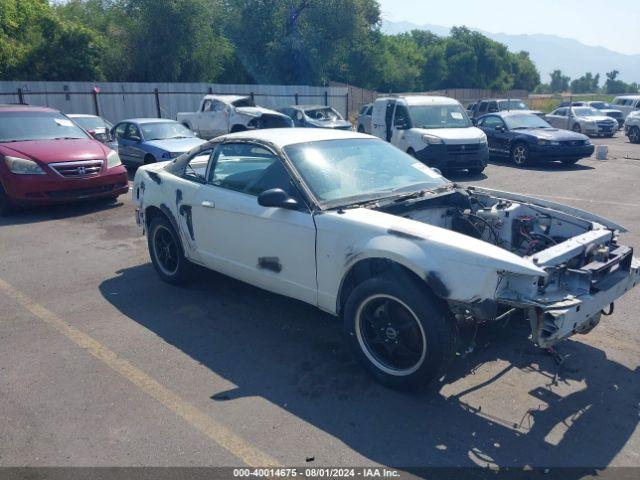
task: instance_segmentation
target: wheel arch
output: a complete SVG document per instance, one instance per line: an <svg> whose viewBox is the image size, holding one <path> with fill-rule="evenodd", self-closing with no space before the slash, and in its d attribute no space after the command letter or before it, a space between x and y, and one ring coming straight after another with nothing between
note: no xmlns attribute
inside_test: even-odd
<svg viewBox="0 0 640 480"><path fill-rule="evenodd" d="M366 280L378 276L391 277L399 281L408 281L422 289L426 290L444 306L448 308L444 298L448 295L449 289L442 281L439 275L433 272L426 273L412 265L388 257L378 256L372 256L355 261L346 271L342 278L338 292L336 310L338 315L342 314L347 300L352 291L360 284Z"/></svg>

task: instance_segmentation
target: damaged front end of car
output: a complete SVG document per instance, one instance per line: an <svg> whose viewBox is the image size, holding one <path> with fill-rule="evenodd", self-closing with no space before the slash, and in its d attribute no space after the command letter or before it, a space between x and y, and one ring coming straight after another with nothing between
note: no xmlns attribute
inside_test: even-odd
<svg viewBox="0 0 640 480"><path fill-rule="evenodd" d="M455 189L440 197L381 209L388 213L455 232L473 238L465 243L466 251L474 250L478 258L464 260L469 265L482 261L485 268L491 264L485 258L492 257L495 268L491 282L492 295L488 295L485 286L477 286L478 295L469 300L469 296L451 295L444 298L458 321L481 323L504 319L520 312L531 325L531 340L540 347L549 348L574 334L588 333L600 322L601 316L611 314L614 302L640 282L640 263L633 255L633 248L619 244L618 235L626 229L609 220L578 209L526 196L473 187ZM441 278L451 291L468 291L469 284L474 283L471 272L462 284L460 278L444 271ZM449 237L452 245L459 243L458 235ZM504 253L499 256L494 248L499 247ZM507 263L500 266L498 260ZM456 246L461 253L463 248Z"/></svg>

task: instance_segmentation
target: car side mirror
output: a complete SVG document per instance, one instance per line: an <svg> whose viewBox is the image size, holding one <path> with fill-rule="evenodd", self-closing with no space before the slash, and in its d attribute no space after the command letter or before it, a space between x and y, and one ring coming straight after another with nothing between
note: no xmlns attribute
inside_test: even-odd
<svg viewBox="0 0 640 480"><path fill-rule="evenodd" d="M292 197L283 190L279 188L274 188L262 192L258 197L258 204L264 207L271 207L295 210L298 206L298 201Z"/></svg>
<svg viewBox="0 0 640 480"><path fill-rule="evenodd" d="M129 139L137 143L141 142L141 138L137 136L130 136Z"/></svg>
<svg viewBox="0 0 640 480"><path fill-rule="evenodd" d="M474 126L477 126L478 124L478 120L476 118L472 118L471 121Z"/></svg>
<svg viewBox="0 0 640 480"><path fill-rule="evenodd" d="M503 132L505 131L505 127L501 125L497 125L495 128L495 130L499 132Z"/></svg>

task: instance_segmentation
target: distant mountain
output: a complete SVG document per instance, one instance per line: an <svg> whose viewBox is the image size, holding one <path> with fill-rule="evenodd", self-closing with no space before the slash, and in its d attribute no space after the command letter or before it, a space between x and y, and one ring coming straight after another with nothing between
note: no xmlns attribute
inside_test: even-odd
<svg viewBox="0 0 640 480"><path fill-rule="evenodd" d="M487 32L478 29L474 29L494 40L503 43L513 52L528 51L541 74L541 79L546 84L549 80L549 73L556 69L560 69L565 74L573 78L581 77L585 72L600 73L602 84L606 78L605 73L614 69L620 70L619 79L628 82L640 82L640 55L629 55L620 53L601 47L589 46L575 40L547 34L515 35ZM428 24L419 25L408 22L396 22L384 21L382 27L383 32L390 34L396 34L410 31L414 29L429 30L438 36L448 36L450 28L441 26Z"/></svg>

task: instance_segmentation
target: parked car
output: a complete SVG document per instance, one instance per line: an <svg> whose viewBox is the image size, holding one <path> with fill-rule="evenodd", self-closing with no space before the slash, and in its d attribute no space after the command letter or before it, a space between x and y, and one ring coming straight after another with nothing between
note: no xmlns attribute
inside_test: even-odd
<svg viewBox="0 0 640 480"><path fill-rule="evenodd" d="M166 119L148 118L133 119L123 120L113 127L112 132L118 143L118 150L120 157L125 164L132 164L139 165L169 160L182 154L203 143L205 140L197 137L192 131L175 121Z"/></svg>
<svg viewBox="0 0 640 480"><path fill-rule="evenodd" d="M116 139L111 134L113 124L99 116L86 114L66 114L70 118L94 138L103 143L113 150L117 150L118 148Z"/></svg>
<svg viewBox="0 0 640 480"><path fill-rule="evenodd" d="M492 113L515 110L520 111L530 111L538 115L542 115L542 112L530 110L528 106L520 99L483 99L471 104L467 108L470 118L477 118L488 113Z"/></svg>
<svg viewBox="0 0 640 480"><path fill-rule="evenodd" d="M419 160L426 165L436 167L442 171L466 169L473 173L481 173L486 166L489 155L486 136L483 132L474 126L460 103L452 98L429 96L400 96L379 98L374 103L372 115L372 134L386 140Z"/></svg>
<svg viewBox="0 0 640 480"><path fill-rule="evenodd" d="M371 134L371 124L373 105L371 102L370 104L366 104L361 107L357 120L357 132Z"/></svg>
<svg viewBox="0 0 640 480"><path fill-rule="evenodd" d="M630 114L626 119L625 124L625 134L629 139L630 142L636 144L640 144L640 111L635 111Z"/></svg>
<svg viewBox="0 0 640 480"><path fill-rule="evenodd" d="M194 113L177 113L177 121L182 124L202 138L208 139L231 132L255 129L293 127L293 122L290 117L279 112L262 107L257 106L250 96L222 95L206 95L202 100L198 111Z"/></svg>
<svg viewBox="0 0 640 480"><path fill-rule="evenodd" d="M17 105L0 105L0 214L5 215L16 205L40 205L97 198L116 198L120 195L128 192L128 177L117 153L93 138L66 116L55 110L41 107Z"/></svg>
<svg viewBox="0 0 640 480"><path fill-rule="evenodd" d="M625 95L621 96L615 97L612 103L613 107L622 111L623 117L626 119L629 114L634 111L640 111L640 95Z"/></svg>
<svg viewBox="0 0 640 480"><path fill-rule="evenodd" d="M624 228L598 215L532 197L481 188L457 186L390 144L361 133L320 129L277 129L237 133L217 138L170 163L147 165L137 170L133 190L137 221L146 232L152 265L162 280L176 285L188 280L194 263L276 293L304 301L343 319L346 337L357 357L377 380L394 388L414 388L441 376L454 352L457 317L477 324L516 315L529 321L532 341L546 349L575 334L589 332L599 323L602 311L640 281L640 265L631 248L618 244L618 235Z"/></svg>
<svg viewBox="0 0 640 480"><path fill-rule="evenodd" d="M295 127L304 128L325 128L347 130L352 130L353 126L350 122L344 119L340 113L331 107L319 105L296 105L277 110L286 115L292 119Z"/></svg>
<svg viewBox="0 0 640 480"><path fill-rule="evenodd" d="M610 117L616 120L618 123L619 128L622 128L624 121L624 117L622 111L618 109L613 108L611 104L601 101L586 101L584 102L576 102L575 106L581 106L590 107L597 110L602 114Z"/></svg>
<svg viewBox="0 0 640 480"><path fill-rule="evenodd" d="M599 136L612 137L618 129L618 122L615 120L590 107L561 107L544 117L552 126L562 129L570 130L592 136Z"/></svg>
<svg viewBox="0 0 640 480"><path fill-rule="evenodd" d="M555 129L543 119L532 113L521 111L509 111L485 115L479 118L477 124L485 133L488 138L490 156L510 158L516 166L524 166L533 161L560 161L566 164L573 164L583 158L592 156L595 148L587 136L570 131Z"/></svg>

